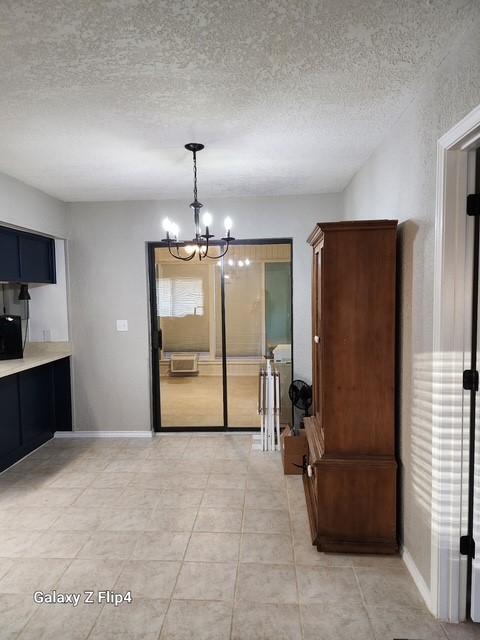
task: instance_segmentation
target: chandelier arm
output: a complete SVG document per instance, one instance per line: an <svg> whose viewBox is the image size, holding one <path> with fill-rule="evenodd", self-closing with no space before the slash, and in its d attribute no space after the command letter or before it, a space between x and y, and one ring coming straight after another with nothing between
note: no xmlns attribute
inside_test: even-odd
<svg viewBox="0 0 480 640"><path fill-rule="evenodd" d="M168 247L169 252L172 257L178 260L184 261L188 261L192 260L195 255L194 251L190 256L186 257L182 257L179 253L179 249L178 244L176 246L177 254L173 253L171 249L171 244L169 244Z"/></svg>
<svg viewBox="0 0 480 640"><path fill-rule="evenodd" d="M225 256L228 251L229 247L229 243L227 241L225 250L221 253L215 256L208 255L204 257L207 257L212 260L216 260L220 259Z"/></svg>

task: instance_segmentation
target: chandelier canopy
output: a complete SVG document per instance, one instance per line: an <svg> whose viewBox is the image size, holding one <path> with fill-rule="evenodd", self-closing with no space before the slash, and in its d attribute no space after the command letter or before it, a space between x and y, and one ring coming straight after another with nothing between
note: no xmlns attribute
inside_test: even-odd
<svg viewBox="0 0 480 640"><path fill-rule="evenodd" d="M162 241L168 248L171 255L175 258L184 261L190 261L196 256L201 260L207 258L214 260L220 259L227 253L230 243L234 239L231 235L232 221L230 217L226 217L224 221L226 236L220 239L223 244L214 256L211 252L212 246L209 241L216 236L210 233L210 226L213 220L212 215L206 211L202 217L202 222L204 226L204 234L202 231L200 220L200 210L204 205L198 201L197 192L197 166L196 153L204 149L204 145L200 143L188 143L184 147L193 154L193 201L190 205L194 213L195 237L189 242L178 240L179 228L177 224L171 221L168 217L163 220L163 227L166 233L166 237Z"/></svg>

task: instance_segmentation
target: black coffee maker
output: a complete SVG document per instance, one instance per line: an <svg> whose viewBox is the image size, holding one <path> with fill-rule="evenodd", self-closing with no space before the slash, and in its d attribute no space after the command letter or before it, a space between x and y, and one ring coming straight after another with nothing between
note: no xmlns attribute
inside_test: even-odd
<svg viewBox="0 0 480 640"><path fill-rule="evenodd" d="M20 316L12 315L0 315L0 360L17 359L23 358L22 329Z"/></svg>

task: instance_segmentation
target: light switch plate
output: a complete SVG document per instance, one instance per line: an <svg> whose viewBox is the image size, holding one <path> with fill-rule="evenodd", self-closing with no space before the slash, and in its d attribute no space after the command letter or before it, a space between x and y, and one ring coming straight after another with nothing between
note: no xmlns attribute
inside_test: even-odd
<svg viewBox="0 0 480 640"><path fill-rule="evenodd" d="M116 323L116 327L117 331L122 332L128 331L128 321L126 320L117 320Z"/></svg>

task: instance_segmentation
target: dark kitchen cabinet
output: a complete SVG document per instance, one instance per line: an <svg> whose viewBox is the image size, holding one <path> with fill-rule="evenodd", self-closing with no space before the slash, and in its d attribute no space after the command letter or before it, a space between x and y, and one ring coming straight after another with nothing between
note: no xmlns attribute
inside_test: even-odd
<svg viewBox="0 0 480 640"><path fill-rule="evenodd" d="M56 430L72 430L70 372L70 357L59 360L8 376L0 378L0 471L5 469L51 438Z"/></svg>
<svg viewBox="0 0 480 640"><path fill-rule="evenodd" d="M23 444L41 439L44 435L54 432L53 421L54 413L53 406L53 369L51 363L19 373L20 393L21 427Z"/></svg>
<svg viewBox="0 0 480 640"><path fill-rule="evenodd" d="M54 241L50 238L36 235L24 234L19 234L20 261L21 281L28 283L55 283L56 279L55 268Z"/></svg>
<svg viewBox="0 0 480 640"><path fill-rule="evenodd" d="M55 257L55 245L54 240L40 235L23 232L0 226L0 281L5 282L40 283L56 283Z"/></svg>
<svg viewBox="0 0 480 640"><path fill-rule="evenodd" d="M20 264L19 241L18 233L9 229L0 227L0 281L7 282L16 282L20 281Z"/></svg>
<svg viewBox="0 0 480 640"><path fill-rule="evenodd" d="M0 461L3 456L8 456L11 452L20 447L21 443L20 420L18 390L18 376L12 375L0 379L0 413L1 417L0 422Z"/></svg>
<svg viewBox="0 0 480 640"><path fill-rule="evenodd" d="M54 397L55 431L72 431L72 413L71 390L70 358L64 358L53 363L53 381Z"/></svg>

